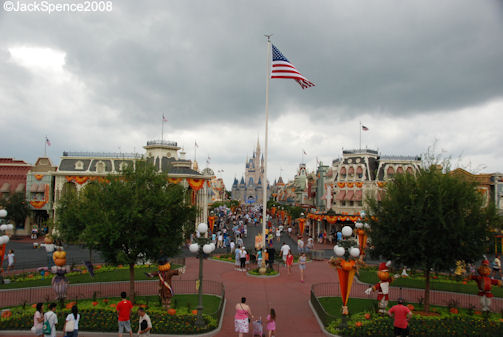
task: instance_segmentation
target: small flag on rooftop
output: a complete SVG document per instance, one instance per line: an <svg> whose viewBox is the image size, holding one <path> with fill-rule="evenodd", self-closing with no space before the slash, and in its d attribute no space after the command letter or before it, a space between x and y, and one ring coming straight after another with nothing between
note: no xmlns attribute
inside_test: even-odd
<svg viewBox="0 0 503 337"><path fill-rule="evenodd" d="M302 89L308 88L316 85L311 82L300 73L276 47L277 46L272 45L272 69L271 78L278 78L293 79L298 82Z"/></svg>
<svg viewBox="0 0 503 337"><path fill-rule="evenodd" d="M49 139L47 138L49 137L45 137L46 143L48 146L51 146L51 143Z"/></svg>
<svg viewBox="0 0 503 337"><path fill-rule="evenodd" d="M368 127L367 127L363 125L362 126L362 130L364 131L368 131L369 130Z"/></svg>
<svg viewBox="0 0 503 337"><path fill-rule="evenodd" d="M168 120L163 113L162 117L162 121L164 122L168 122Z"/></svg>

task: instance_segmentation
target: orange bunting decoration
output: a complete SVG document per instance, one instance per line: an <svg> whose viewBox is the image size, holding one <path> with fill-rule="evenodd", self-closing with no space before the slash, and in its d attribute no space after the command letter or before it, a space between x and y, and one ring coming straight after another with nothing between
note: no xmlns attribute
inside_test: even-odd
<svg viewBox="0 0 503 337"><path fill-rule="evenodd" d="M47 205L47 201L43 200L39 201L30 201L30 205L35 208L38 209L42 208L46 203Z"/></svg>
<svg viewBox="0 0 503 337"><path fill-rule="evenodd" d="M385 186L386 184L386 182L377 182L378 187L382 187L381 188Z"/></svg>
<svg viewBox="0 0 503 337"><path fill-rule="evenodd" d="M355 230L358 237L359 247L360 247L361 255L364 255L364 251L367 245L367 235L364 229L359 228Z"/></svg>
<svg viewBox="0 0 503 337"><path fill-rule="evenodd" d="M348 188L353 188L354 184L355 183L349 182L347 184Z"/></svg>
<svg viewBox="0 0 503 337"><path fill-rule="evenodd" d="M37 180L41 180L44 176L43 174L35 174L34 176Z"/></svg>
<svg viewBox="0 0 503 337"><path fill-rule="evenodd" d="M81 185L88 181L89 177L85 176L65 176L65 177L68 182L72 182L73 181Z"/></svg>
<svg viewBox="0 0 503 337"><path fill-rule="evenodd" d="M326 216L325 218L328 223L330 224L334 224L336 221L337 223L338 217L336 216Z"/></svg>
<svg viewBox="0 0 503 337"><path fill-rule="evenodd" d="M361 182L357 182L355 183L356 187L361 188L363 187L363 183Z"/></svg>
<svg viewBox="0 0 503 337"><path fill-rule="evenodd" d="M272 207L271 210L271 215L273 215L273 217L276 213L276 207Z"/></svg>
<svg viewBox="0 0 503 337"><path fill-rule="evenodd" d="M194 191L198 191L202 188L204 184L204 180L202 179L196 179L188 178L187 181L189 185L192 189Z"/></svg>
<svg viewBox="0 0 503 337"><path fill-rule="evenodd" d="M339 188L344 188L345 187L345 183L344 182L341 182L337 183L337 184Z"/></svg>
<svg viewBox="0 0 503 337"><path fill-rule="evenodd" d="M168 183L177 184L179 183L184 179L180 178L168 178Z"/></svg>

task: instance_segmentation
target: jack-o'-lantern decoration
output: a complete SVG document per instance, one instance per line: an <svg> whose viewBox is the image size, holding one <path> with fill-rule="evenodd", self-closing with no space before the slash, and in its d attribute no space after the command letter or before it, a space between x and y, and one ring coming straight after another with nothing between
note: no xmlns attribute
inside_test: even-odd
<svg viewBox="0 0 503 337"><path fill-rule="evenodd" d="M161 271L167 271L171 269L171 266L169 262L167 262L167 263L163 265L159 265L158 270Z"/></svg>
<svg viewBox="0 0 503 337"><path fill-rule="evenodd" d="M66 263L66 252L61 250L60 250L53 252L53 259L56 266L63 267Z"/></svg>
<svg viewBox="0 0 503 337"><path fill-rule="evenodd" d="M380 281L373 286L365 290L365 292L368 296L373 290L378 292L377 300L379 301L378 308L379 306L379 313L384 314L386 313L386 308L388 304L389 298L389 291L390 283L394 280L390 275L388 267L391 265L391 260L386 263L380 263L378 268L377 275Z"/></svg>

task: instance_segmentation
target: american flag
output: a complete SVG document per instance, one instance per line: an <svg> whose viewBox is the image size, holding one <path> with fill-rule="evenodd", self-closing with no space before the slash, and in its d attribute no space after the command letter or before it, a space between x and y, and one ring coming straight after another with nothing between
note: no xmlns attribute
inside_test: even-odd
<svg viewBox="0 0 503 337"><path fill-rule="evenodd" d="M162 117L162 121L164 122L168 122L168 120L163 113Z"/></svg>
<svg viewBox="0 0 503 337"><path fill-rule="evenodd" d="M271 78L281 78L292 79L296 80L303 89L310 87L315 86L315 84L311 82L301 74L297 70L288 60L276 47L277 46L272 45L272 69Z"/></svg>
<svg viewBox="0 0 503 337"><path fill-rule="evenodd" d="M48 146L51 146L51 143L49 139L47 138L49 137L45 137L46 143Z"/></svg>
<svg viewBox="0 0 503 337"><path fill-rule="evenodd" d="M362 130L364 131L368 131L369 130L368 127L367 127L363 125L362 126Z"/></svg>

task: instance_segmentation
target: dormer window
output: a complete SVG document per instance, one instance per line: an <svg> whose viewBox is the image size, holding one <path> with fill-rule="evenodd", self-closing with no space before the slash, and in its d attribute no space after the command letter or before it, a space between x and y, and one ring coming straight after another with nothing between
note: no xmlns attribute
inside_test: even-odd
<svg viewBox="0 0 503 337"><path fill-rule="evenodd" d="M363 176L363 170L361 166L358 166L357 171L356 169L356 174L359 179L361 179Z"/></svg>
<svg viewBox="0 0 503 337"><path fill-rule="evenodd" d="M354 175L354 174L355 171L353 167L350 167L348 171L348 174L350 178L351 176L351 179Z"/></svg>
<svg viewBox="0 0 503 337"><path fill-rule="evenodd" d="M83 162L79 160L79 161L76 162L74 166L75 169L78 170L83 170L84 168L84 164Z"/></svg>
<svg viewBox="0 0 503 337"><path fill-rule="evenodd" d="M388 177L392 178L395 173L395 172L394 168L390 166L391 167L388 167L387 171L387 175Z"/></svg>
<svg viewBox="0 0 503 337"><path fill-rule="evenodd" d="M342 179L346 179L346 169L344 166L342 169L341 167L340 174Z"/></svg>
<svg viewBox="0 0 503 337"><path fill-rule="evenodd" d="M128 163L126 162L121 162L119 165L119 170L121 171L125 170L128 166Z"/></svg>
<svg viewBox="0 0 503 337"><path fill-rule="evenodd" d="M105 173L105 164L101 161L97 163L96 168L97 173Z"/></svg>

